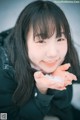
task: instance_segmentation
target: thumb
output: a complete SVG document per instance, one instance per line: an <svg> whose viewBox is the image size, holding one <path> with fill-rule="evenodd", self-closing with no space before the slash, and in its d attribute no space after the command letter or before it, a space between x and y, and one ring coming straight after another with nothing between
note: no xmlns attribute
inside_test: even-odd
<svg viewBox="0 0 80 120"><path fill-rule="evenodd" d="M40 71L38 71L34 73L34 78L40 78L44 76L42 72Z"/></svg>
<svg viewBox="0 0 80 120"><path fill-rule="evenodd" d="M63 71L68 70L71 65L69 64L71 63L67 63L58 67L58 70L62 70Z"/></svg>

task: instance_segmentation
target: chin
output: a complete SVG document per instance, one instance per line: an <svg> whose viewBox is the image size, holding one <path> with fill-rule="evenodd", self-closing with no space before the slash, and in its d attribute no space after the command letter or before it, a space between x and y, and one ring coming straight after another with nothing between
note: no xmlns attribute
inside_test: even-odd
<svg viewBox="0 0 80 120"><path fill-rule="evenodd" d="M43 73L48 74L49 74L55 71L56 70L41 70Z"/></svg>
<svg viewBox="0 0 80 120"><path fill-rule="evenodd" d="M40 70L44 73L49 74L55 71L59 65L55 65L57 66L51 68L47 67L42 68L44 67L41 68L40 66ZM45 69L44 70L44 68L45 68Z"/></svg>

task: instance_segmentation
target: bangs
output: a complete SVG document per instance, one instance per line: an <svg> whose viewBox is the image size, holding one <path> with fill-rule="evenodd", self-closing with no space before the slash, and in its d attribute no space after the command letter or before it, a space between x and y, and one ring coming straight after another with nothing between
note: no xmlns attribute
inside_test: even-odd
<svg viewBox="0 0 80 120"><path fill-rule="evenodd" d="M51 37L54 33L55 31L56 33L56 37L60 37L62 32L66 31L64 29L64 25L61 23L64 23L60 21L62 20L60 20L58 14L57 16L55 12L55 15L52 11L46 10L45 9L40 11L36 14L35 13L34 19L32 21L33 31L33 35L35 39L35 36L39 36L43 39L46 39Z"/></svg>

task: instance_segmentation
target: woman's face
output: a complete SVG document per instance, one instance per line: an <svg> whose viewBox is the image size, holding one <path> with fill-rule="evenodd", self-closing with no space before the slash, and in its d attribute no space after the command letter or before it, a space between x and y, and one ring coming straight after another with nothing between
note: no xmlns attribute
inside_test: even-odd
<svg viewBox="0 0 80 120"><path fill-rule="evenodd" d="M61 37L57 37L56 39L56 32L54 32L53 36L52 36L48 39L49 38L42 40L42 39L39 34L35 36L35 39L33 36L33 29L31 28L28 34L27 38L28 54L30 61L32 67L38 70L40 70L45 73L50 73L54 71L55 71L56 68L63 63L64 60L67 52L68 47L67 43L67 39L65 37L63 32L61 35Z"/></svg>

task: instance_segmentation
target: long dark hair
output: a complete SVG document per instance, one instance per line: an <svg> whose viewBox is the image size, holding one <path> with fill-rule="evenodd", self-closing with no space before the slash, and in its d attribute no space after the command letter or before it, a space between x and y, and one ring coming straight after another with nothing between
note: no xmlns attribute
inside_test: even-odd
<svg viewBox="0 0 80 120"><path fill-rule="evenodd" d="M57 37L61 35L61 28L63 28L65 36L66 36L68 44L68 51L64 62L71 63L72 69L77 76L78 74L78 69L79 63L77 53L74 47L71 39L71 35L69 25L67 20L62 10L55 4L53 2L47 1L37 0L39 1L35 1L26 6L24 10L21 13L13 29L12 30L11 34L7 37L6 44L8 55L13 66L15 70L15 80L16 80L18 84L13 96L14 101L19 105L23 104L24 103L29 100L33 90L34 82L33 77L31 73L31 68L28 55L28 49L26 43L27 39L27 35L29 31L31 26L33 27L34 36L34 38L36 34L40 33L41 37L43 38L47 38L51 37L54 33L55 29L57 33Z"/></svg>

